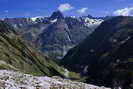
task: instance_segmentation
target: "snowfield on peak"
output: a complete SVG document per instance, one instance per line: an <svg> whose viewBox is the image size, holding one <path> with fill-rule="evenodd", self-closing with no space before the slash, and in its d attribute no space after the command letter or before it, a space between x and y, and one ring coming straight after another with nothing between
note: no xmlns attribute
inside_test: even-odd
<svg viewBox="0 0 133 89"><path fill-rule="evenodd" d="M83 18L85 23L85 26L89 26L88 27L96 25L100 25L104 20L100 19L93 19L86 17L87 18Z"/></svg>
<svg viewBox="0 0 133 89"><path fill-rule="evenodd" d="M57 21L58 19L54 19L54 20L49 21L52 23L58 22Z"/></svg>
<svg viewBox="0 0 133 89"><path fill-rule="evenodd" d="M79 82L77 82L71 81L67 79L63 79L59 77L55 76L51 78L52 77L42 76L43 77L39 76L41 77L33 76L28 74L24 74L19 72L10 71L6 70L0 70L0 89L109 89L111 88L100 87L92 85Z"/></svg>
<svg viewBox="0 0 133 89"><path fill-rule="evenodd" d="M44 17L42 16L35 16L37 17L33 17L30 19L34 22L38 19L40 19Z"/></svg>

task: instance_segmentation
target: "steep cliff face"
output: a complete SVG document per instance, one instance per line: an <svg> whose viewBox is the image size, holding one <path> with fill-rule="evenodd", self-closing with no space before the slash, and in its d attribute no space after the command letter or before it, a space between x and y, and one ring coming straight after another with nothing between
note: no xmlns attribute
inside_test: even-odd
<svg viewBox="0 0 133 89"><path fill-rule="evenodd" d="M132 62L133 60L133 53L132 55L133 47L131 46L133 43L133 17L125 17L119 16L121 17L115 17L104 22L89 36L82 42L77 46L70 50L66 56L64 58L62 64L66 67L77 72L79 72L84 75L84 74L89 76L88 81L89 82L95 83L98 84L105 84L106 86L117 87L119 86L123 88L124 89L129 89L133 88L132 84L133 74L132 70L133 68Z"/></svg>
<svg viewBox="0 0 133 89"><path fill-rule="evenodd" d="M39 36L35 43L37 43L38 46L39 44L40 49L41 49L45 52L51 53L53 54L57 54L58 59L62 59L58 57L60 57L64 56L70 48L74 47L74 46L80 42L81 42L81 40L85 39L86 36L90 33L91 33L91 29L87 27L81 22L74 18L68 17L64 19L65 18L58 18L63 16L62 15L57 18L53 17L53 16L52 14L51 18L54 22L47 27L40 35L39 33Z"/></svg>

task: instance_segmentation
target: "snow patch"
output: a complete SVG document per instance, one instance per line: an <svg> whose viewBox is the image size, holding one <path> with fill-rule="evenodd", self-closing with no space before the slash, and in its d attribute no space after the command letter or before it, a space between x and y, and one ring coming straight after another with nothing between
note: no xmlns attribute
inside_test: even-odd
<svg viewBox="0 0 133 89"><path fill-rule="evenodd" d="M38 17L32 17L31 19L34 23L38 18L42 18L42 16L36 16Z"/></svg>
<svg viewBox="0 0 133 89"><path fill-rule="evenodd" d="M97 26L101 24L104 20L102 19L94 19L87 17L83 17L79 19L79 20L83 21L84 25L88 27L95 26Z"/></svg>
<svg viewBox="0 0 133 89"><path fill-rule="evenodd" d="M88 71L88 66L85 66L83 70L84 73L87 73Z"/></svg>
<svg viewBox="0 0 133 89"><path fill-rule="evenodd" d="M121 44L123 44L127 42L131 37L129 35L125 40L121 41Z"/></svg>
<svg viewBox="0 0 133 89"><path fill-rule="evenodd" d="M104 21L101 19L95 19L85 18L85 25L89 27L90 26L95 25L99 25Z"/></svg>
<svg viewBox="0 0 133 89"><path fill-rule="evenodd" d="M53 19L55 20L52 20L49 22L53 23L57 22L57 19Z"/></svg>
<svg viewBox="0 0 133 89"><path fill-rule="evenodd" d="M69 72L66 68L65 71L64 75L67 77L69 77Z"/></svg>

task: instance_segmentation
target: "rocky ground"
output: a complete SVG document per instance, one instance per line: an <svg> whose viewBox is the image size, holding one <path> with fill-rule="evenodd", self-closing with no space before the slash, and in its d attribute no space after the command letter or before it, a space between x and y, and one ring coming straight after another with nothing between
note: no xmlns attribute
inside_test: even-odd
<svg viewBox="0 0 133 89"><path fill-rule="evenodd" d="M42 77L33 76L28 74L24 74L19 72L10 71L6 70L0 70L0 89L109 89L111 88L100 87L92 85L79 82L76 82L65 79L59 78L61 77L56 77L56 76L51 78L51 77L44 76Z"/></svg>

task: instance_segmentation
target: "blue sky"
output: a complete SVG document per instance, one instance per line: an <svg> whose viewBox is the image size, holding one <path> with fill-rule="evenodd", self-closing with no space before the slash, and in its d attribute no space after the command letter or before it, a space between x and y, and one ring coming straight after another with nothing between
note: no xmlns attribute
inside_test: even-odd
<svg viewBox="0 0 133 89"><path fill-rule="evenodd" d="M62 11L65 15L68 15L77 16L90 14L94 16L98 16L115 15L133 15L133 0L0 0L0 18L7 17L27 17L44 16L48 16L54 11L58 10Z"/></svg>

